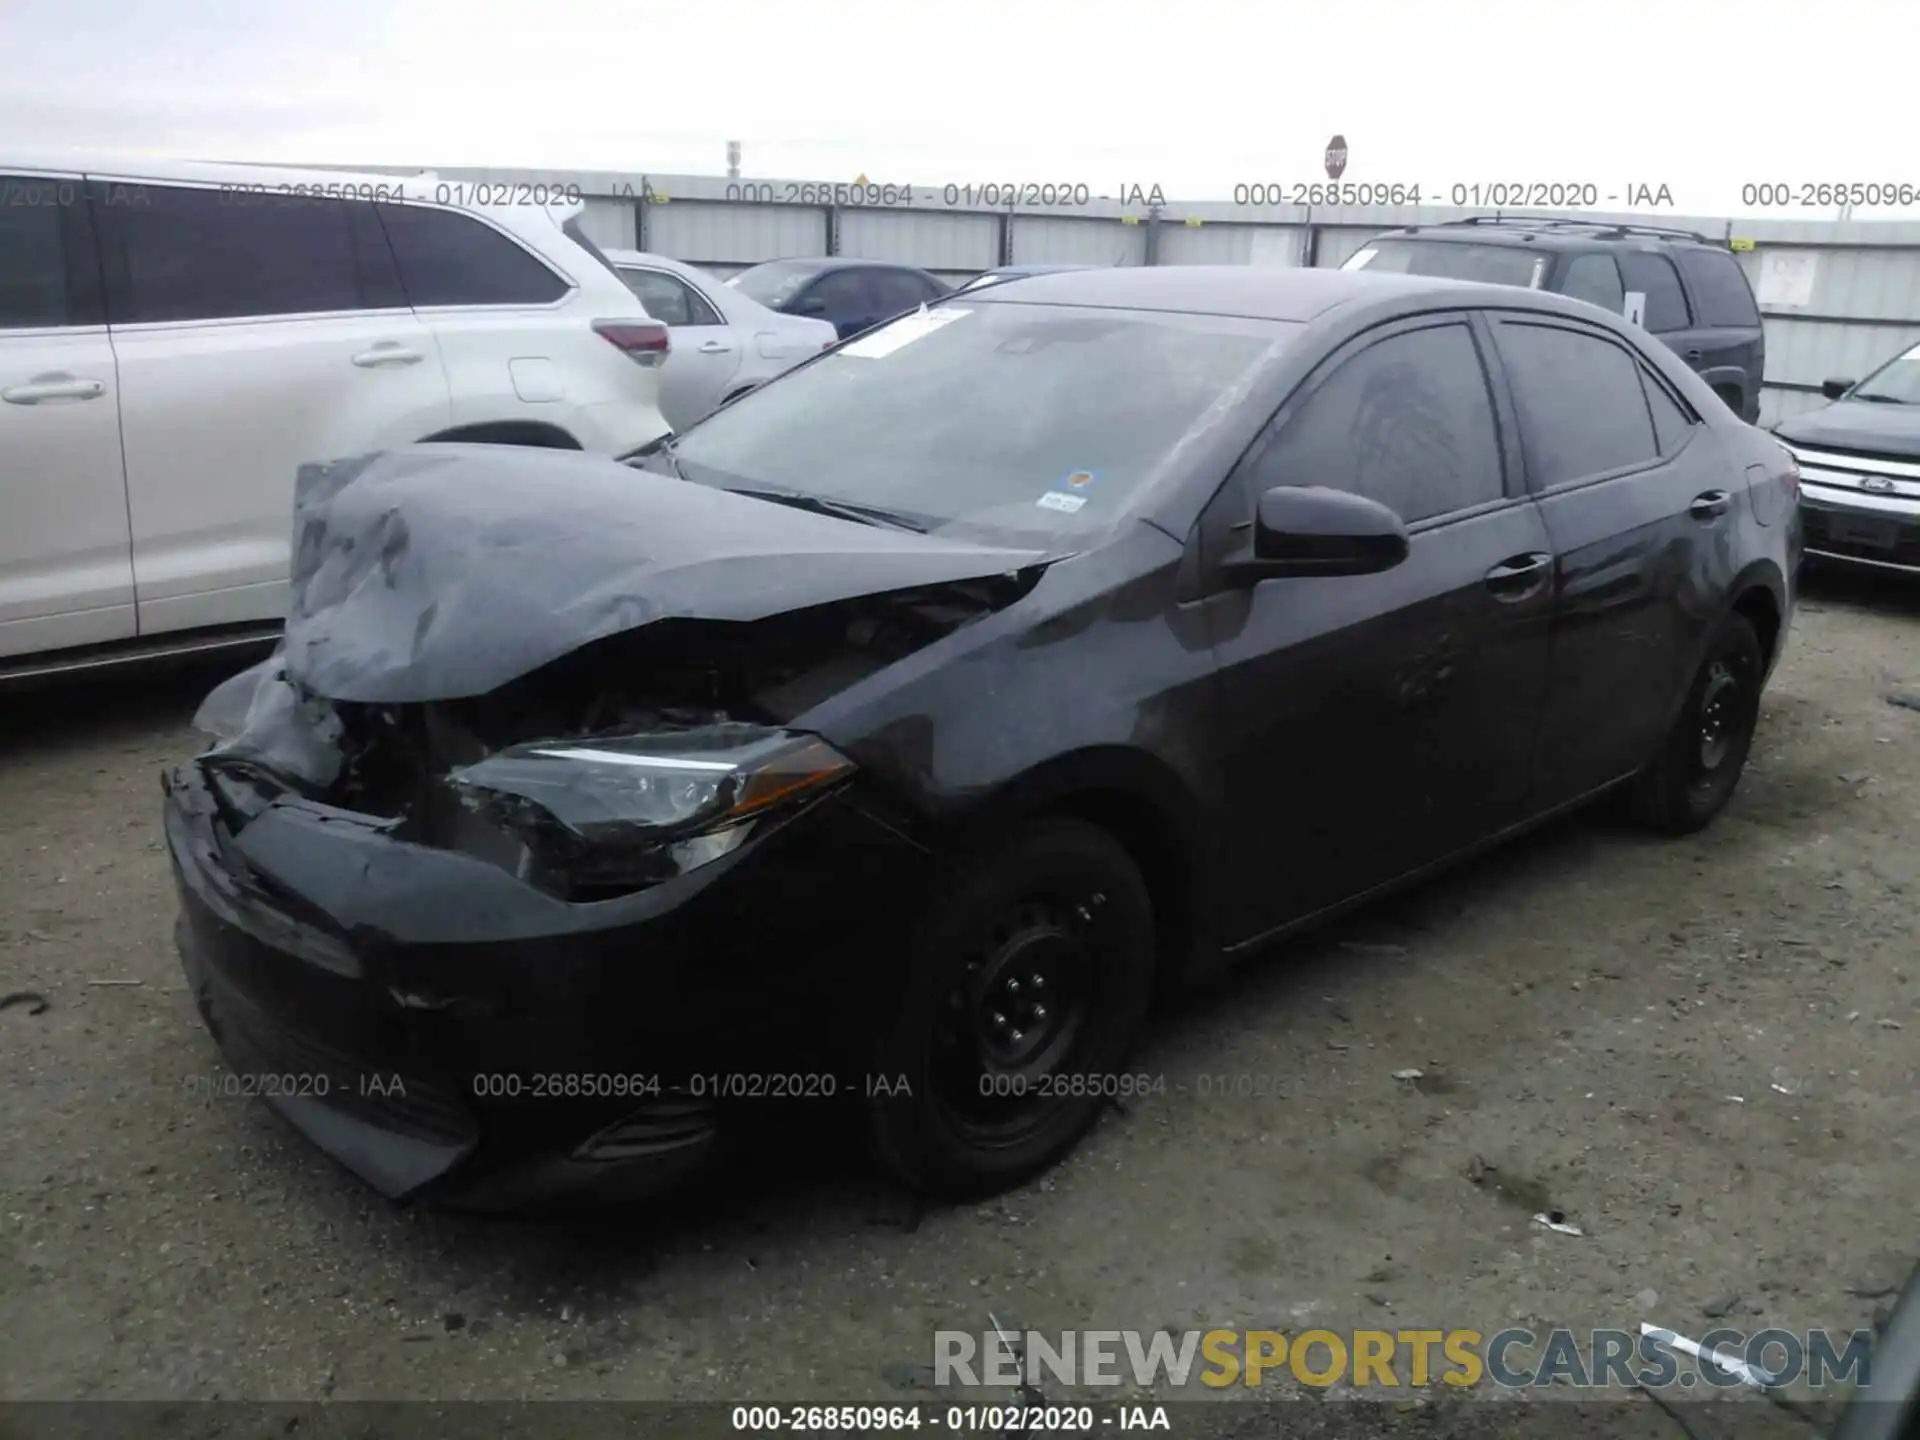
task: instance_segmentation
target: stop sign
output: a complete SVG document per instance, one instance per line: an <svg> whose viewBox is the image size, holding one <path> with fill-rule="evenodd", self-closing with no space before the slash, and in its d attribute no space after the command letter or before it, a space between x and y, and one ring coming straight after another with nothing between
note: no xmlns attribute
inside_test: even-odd
<svg viewBox="0 0 1920 1440"><path fill-rule="evenodd" d="M1328 143L1325 152L1325 169L1329 179L1338 180L1344 172L1348 157L1348 146L1344 135L1335 134Z"/></svg>

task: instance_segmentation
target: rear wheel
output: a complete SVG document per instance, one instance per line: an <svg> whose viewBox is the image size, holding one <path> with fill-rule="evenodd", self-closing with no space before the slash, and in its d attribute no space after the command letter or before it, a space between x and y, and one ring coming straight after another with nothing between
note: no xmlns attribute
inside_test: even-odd
<svg viewBox="0 0 1920 1440"><path fill-rule="evenodd" d="M964 866L936 901L921 929L896 1015L876 1054L876 1076L890 1083L869 1104L870 1129L880 1158L897 1176L920 1190L957 1196L991 1194L1019 1183L1064 1155L1092 1124L1114 1085L1148 1004L1154 960L1154 916L1146 885L1125 849L1104 831L1074 819L1042 822L999 849Z"/></svg>
<svg viewBox="0 0 1920 1440"><path fill-rule="evenodd" d="M1635 814L1646 825L1669 834L1688 834L1709 824L1731 798L1746 763L1757 723L1765 657L1752 624L1737 612L1724 618L1713 634L1681 710L1653 763L1634 782L1631 794Z"/></svg>

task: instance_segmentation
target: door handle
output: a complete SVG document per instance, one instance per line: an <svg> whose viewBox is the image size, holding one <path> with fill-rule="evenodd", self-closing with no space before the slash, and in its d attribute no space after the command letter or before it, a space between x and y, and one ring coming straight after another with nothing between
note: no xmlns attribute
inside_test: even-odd
<svg viewBox="0 0 1920 1440"><path fill-rule="evenodd" d="M1688 508L1689 515L1696 519L1707 520L1718 518L1727 514L1731 506L1731 498L1728 492L1721 490L1714 490L1699 495L1690 504Z"/></svg>
<svg viewBox="0 0 1920 1440"><path fill-rule="evenodd" d="M364 368L416 364L424 358L421 352L405 348L396 342L383 342L352 356L352 364Z"/></svg>
<svg viewBox="0 0 1920 1440"><path fill-rule="evenodd" d="M716 340L709 340L698 347L698 352L707 354L728 353L733 348L730 344Z"/></svg>
<svg viewBox="0 0 1920 1440"><path fill-rule="evenodd" d="M53 374L36 377L29 382L0 391L0 398L9 403L25 405L39 404L51 401L83 401L99 398L107 392L104 382L92 379L83 379L64 374Z"/></svg>
<svg viewBox="0 0 1920 1440"><path fill-rule="evenodd" d="M1487 588L1503 600L1521 599L1535 593L1550 571L1553 556L1540 552L1531 552L1502 561L1485 573L1484 582Z"/></svg>

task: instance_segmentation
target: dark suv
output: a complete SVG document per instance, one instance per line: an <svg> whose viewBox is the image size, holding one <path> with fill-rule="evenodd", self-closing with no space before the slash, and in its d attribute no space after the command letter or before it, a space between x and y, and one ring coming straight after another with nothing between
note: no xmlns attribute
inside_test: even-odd
<svg viewBox="0 0 1920 1440"><path fill-rule="evenodd" d="M1565 294L1635 320L1681 356L1743 421L1758 422L1764 359L1762 319L1744 271L1726 246L1690 231L1582 220L1476 216L1465 220L1388 232L1371 240L1341 267L1518 285Z"/></svg>

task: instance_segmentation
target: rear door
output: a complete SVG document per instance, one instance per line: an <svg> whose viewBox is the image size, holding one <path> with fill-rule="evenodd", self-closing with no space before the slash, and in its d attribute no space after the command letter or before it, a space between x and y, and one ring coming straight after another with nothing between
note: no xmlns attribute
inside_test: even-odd
<svg viewBox="0 0 1920 1440"><path fill-rule="evenodd" d="M670 352L660 378L660 410L674 430L683 430L719 406L742 367L744 349L753 340L729 327L711 304L680 277L668 271L637 265L622 265L618 272L653 318L666 324L672 332Z"/></svg>
<svg viewBox="0 0 1920 1440"><path fill-rule="evenodd" d="M0 175L0 658L126 638L135 632L133 577L118 418L118 379L100 300L97 261L84 185L78 175Z"/></svg>
<svg viewBox="0 0 1920 1440"><path fill-rule="evenodd" d="M448 385L434 338L405 304L375 208L369 203L189 185L95 179L93 186L114 352L118 363L134 576L141 634L281 618L285 608L295 474L300 465L416 441L449 423Z"/></svg>
<svg viewBox="0 0 1920 1440"><path fill-rule="evenodd" d="M1695 325L1681 352L1744 421L1757 422L1764 361L1763 323L1754 296L1740 265L1729 251L1687 244L1674 250L1679 272L1688 292Z"/></svg>
<svg viewBox="0 0 1920 1440"><path fill-rule="evenodd" d="M1593 304L1617 316L1626 315L1625 286L1614 256L1603 251L1573 255L1565 262L1552 288L1559 293Z"/></svg>
<svg viewBox="0 0 1920 1440"><path fill-rule="evenodd" d="M1686 682L1685 668L1718 615L1733 575L1734 485L1715 433L1629 347L1596 327L1510 314L1493 325L1518 421L1528 485L1538 499L1557 562L1549 691L1534 767L1542 805L1569 801L1638 770L1651 759Z"/></svg>
<svg viewBox="0 0 1920 1440"><path fill-rule="evenodd" d="M1237 940L1262 934L1427 864L1524 817L1529 807L1527 766L1546 686L1552 571L1545 528L1535 506L1504 479L1506 450L1474 325L1458 314L1404 322L1368 333L1331 358L1284 409L1202 517L1200 542L1207 571L1247 545L1257 496L1273 485L1327 486L1369 496L1397 510L1413 532L1409 560L1376 576L1271 579L1249 589L1215 581L1205 602L1219 666L1224 769L1230 780L1230 928Z"/></svg>

